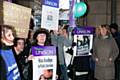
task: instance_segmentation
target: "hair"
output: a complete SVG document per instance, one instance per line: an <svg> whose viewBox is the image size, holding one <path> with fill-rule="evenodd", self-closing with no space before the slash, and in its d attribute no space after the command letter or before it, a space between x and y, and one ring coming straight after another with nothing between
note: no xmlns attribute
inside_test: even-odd
<svg viewBox="0 0 120 80"><path fill-rule="evenodd" d="M14 45L16 48L18 40L23 40L24 42L24 46L25 44L25 39L23 38L15 38L14 41Z"/></svg>
<svg viewBox="0 0 120 80"><path fill-rule="evenodd" d="M104 28L107 30L107 35L110 35L111 34L110 29L108 24L104 24L100 26L98 27L101 28L99 27ZM101 34L102 33L98 34L100 37Z"/></svg>
<svg viewBox="0 0 120 80"><path fill-rule="evenodd" d="M33 38L35 41L35 45L37 42L37 38L38 34L42 34L40 33L46 34L46 40L44 45L49 45L51 43L50 39L50 35L48 30L44 28L40 28L39 30L35 30L37 31L33 34Z"/></svg>
<svg viewBox="0 0 120 80"><path fill-rule="evenodd" d="M46 71L53 72L53 69L49 69Z"/></svg>
<svg viewBox="0 0 120 80"><path fill-rule="evenodd" d="M114 23L112 23L111 25L110 23L110 28L112 28L116 30L117 32L118 30L118 24Z"/></svg>
<svg viewBox="0 0 120 80"><path fill-rule="evenodd" d="M97 27L95 29L95 36L101 35L100 34L100 29L101 28Z"/></svg>
<svg viewBox="0 0 120 80"><path fill-rule="evenodd" d="M63 29L65 29L68 34L68 31L69 25L65 25L64 24Z"/></svg>
<svg viewBox="0 0 120 80"><path fill-rule="evenodd" d="M8 30L12 30L14 38L16 35L15 29L11 26L9 25L0 25L1 34L0 38L3 38L7 31Z"/></svg>

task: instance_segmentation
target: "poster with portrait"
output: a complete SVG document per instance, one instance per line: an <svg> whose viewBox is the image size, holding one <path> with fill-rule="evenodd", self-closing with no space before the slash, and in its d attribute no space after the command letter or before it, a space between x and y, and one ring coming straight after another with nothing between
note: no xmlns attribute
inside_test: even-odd
<svg viewBox="0 0 120 80"><path fill-rule="evenodd" d="M33 80L56 80L56 67L57 63L56 52L56 47L54 46L36 46L32 47L32 55L34 56L33 63Z"/></svg>
<svg viewBox="0 0 120 80"><path fill-rule="evenodd" d="M74 48L74 56L86 56L91 55L90 50L92 49L93 39L93 32L94 28L92 27L78 27L76 28L75 28L73 32L74 34L74 41L76 44L76 46Z"/></svg>

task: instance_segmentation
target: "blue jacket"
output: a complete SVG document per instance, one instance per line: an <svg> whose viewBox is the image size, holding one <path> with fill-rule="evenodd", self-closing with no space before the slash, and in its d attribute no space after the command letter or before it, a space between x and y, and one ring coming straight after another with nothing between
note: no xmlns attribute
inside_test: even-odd
<svg viewBox="0 0 120 80"><path fill-rule="evenodd" d="M5 50L1 49L0 50L0 55L3 59L5 63L6 74L5 77L6 75L6 80L21 80L20 77L20 75L16 61L13 54L12 49ZM1 64L0 66L3 67Z"/></svg>

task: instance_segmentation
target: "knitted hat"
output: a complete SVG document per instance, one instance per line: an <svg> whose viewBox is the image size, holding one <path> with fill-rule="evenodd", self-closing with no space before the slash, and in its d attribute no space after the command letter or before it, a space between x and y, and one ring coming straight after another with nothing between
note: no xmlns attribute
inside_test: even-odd
<svg viewBox="0 0 120 80"><path fill-rule="evenodd" d="M116 23L112 23L110 26L110 28L112 28L116 30L118 30L118 25Z"/></svg>

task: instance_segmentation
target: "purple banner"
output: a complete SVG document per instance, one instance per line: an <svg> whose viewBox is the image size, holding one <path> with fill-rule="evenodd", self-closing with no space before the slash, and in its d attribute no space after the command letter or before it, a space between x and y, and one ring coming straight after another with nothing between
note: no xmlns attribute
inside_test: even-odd
<svg viewBox="0 0 120 80"><path fill-rule="evenodd" d="M74 34L93 34L94 30L94 27L87 27L83 26L85 27L78 27L74 28L73 33Z"/></svg>
<svg viewBox="0 0 120 80"><path fill-rule="evenodd" d="M50 6L52 7L59 8L59 0L43 0L43 5Z"/></svg>
<svg viewBox="0 0 120 80"><path fill-rule="evenodd" d="M70 0L70 10L69 17L70 15L69 19L69 23L70 27L76 27L75 21L74 14L73 10L75 3L76 0L72 0L71 2Z"/></svg>
<svg viewBox="0 0 120 80"><path fill-rule="evenodd" d="M32 55L35 56L55 56L56 54L56 47L54 46L33 46L32 49Z"/></svg>

